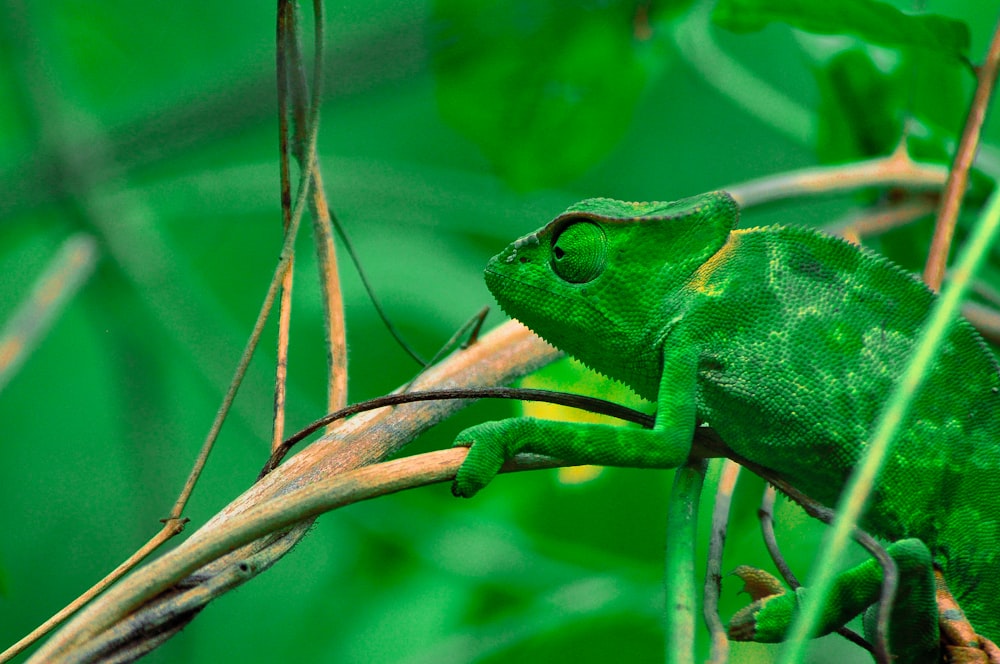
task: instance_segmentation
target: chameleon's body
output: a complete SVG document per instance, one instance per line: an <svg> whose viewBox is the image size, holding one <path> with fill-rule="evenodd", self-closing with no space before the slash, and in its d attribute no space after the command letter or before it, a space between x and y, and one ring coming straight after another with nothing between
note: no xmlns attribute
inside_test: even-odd
<svg viewBox="0 0 1000 664"><path fill-rule="evenodd" d="M488 286L506 312L558 347L658 403L656 425L652 431L518 418L476 426L459 436L459 444L474 444L454 486L460 495L471 495L491 479L501 461L519 451L533 451L577 462L646 467L677 467L686 460L697 419L709 422L735 452L775 472L804 493L833 507L845 480L862 454L882 405L903 370L934 297L918 280L881 256L811 230L784 226L733 231L739 210L728 194L713 193L673 203L630 204L598 198L577 204L546 227L515 242L491 260L486 272ZM1000 373L993 357L971 325L959 320L953 326L885 464L862 525L887 541L914 537L925 544L971 622L984 637L1000 639Z"/></svg>

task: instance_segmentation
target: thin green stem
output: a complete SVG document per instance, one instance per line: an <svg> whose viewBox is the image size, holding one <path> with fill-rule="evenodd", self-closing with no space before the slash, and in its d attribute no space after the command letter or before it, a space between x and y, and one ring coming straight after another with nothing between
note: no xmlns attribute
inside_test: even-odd
<svg viewBox="0 0 1000 664"><path fill-rule="evenodd" d="M674 482L670 497L668 516L665 578L667 602L665 612L666 634L666 661L670 664L693 664L695 655L695 618L697 614L698 594L695 581L695 542L697 538L698 509L707 463L704 459L690 462L676 471Z"/></svg>

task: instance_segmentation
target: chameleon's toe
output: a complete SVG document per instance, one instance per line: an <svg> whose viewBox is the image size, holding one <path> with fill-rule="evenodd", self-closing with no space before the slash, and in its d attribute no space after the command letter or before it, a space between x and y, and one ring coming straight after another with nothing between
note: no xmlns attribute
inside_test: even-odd
<svg viewBox="0 0 1000 664"><path fill-rule="evenodd" d="M498 473L505 459L503 449L494 436L490 435L493 423L489 422L465 429L456 439L455 446L469 447L469 453L457 472L452 487L453 496L469 498L486 486Z"/></svg>
<svg viewBox="0 0 1000 664"><path fill-rule="evenodd" d="M761 569L745 565L741 565L733 570L732 575L740 578L744 583L743 591L749 594L753 600L760 600L769 596L783 594L786 590L781 581L771 574Z"/></svg>
<svg viewBox="0 0 1000 664"><path fill-rule="evenodd" d="M771 643L783 641L794 616L798 598L793 592L779 595L773 595L753 602L736 613L731 620L727 630L731 639L739 641L750 641Z"/></svg>
<svg viewBox="0 0 1000 664"><path fill-rule="evenodd" d="M464 498L470 498L485 486L487 482L481 481L464 463L460 467L452 484L451 489L453 496Z"/></svg>
<svg viewBox="0 0 1000 664"><path fill-rule="evenodd" d="M755 641L757 624L756 615L761 607L759 600L747 605L734 614L727 628L728 637L732 640L737 641Z"/></svg>
<svg viewBox="0 0 1000 664"><path fill-rule="evenodd" d="M730 639L737 641L774 642L782 640L795 606L795 594L790 594L778 579L764 570L748 566L739 566L731 573L744 581L744 590L753 598L753 602L736 613L730 621L727 631Z"/></svg>

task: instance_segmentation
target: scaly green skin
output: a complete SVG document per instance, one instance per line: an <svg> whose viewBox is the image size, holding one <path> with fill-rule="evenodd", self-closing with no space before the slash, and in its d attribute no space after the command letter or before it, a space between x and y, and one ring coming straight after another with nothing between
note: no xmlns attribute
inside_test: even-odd
<svg viewBox="0 0 1000 664"><path fill-rule="evenodd" d="M739 207L722 191L671 203L627 203L599 198L581 202L537 232L519 239L489 262L486 282L504 310L554 345L657 402L656 425L651 431L520 418L478 425L463 432L456 442L473 446L453 485L456 495L471 496L493 478L504 459L524 450L575 462L634 467L676 468L686 460L697 418L709 422L734 451L780 475L807 494L831 506L861 453L883 401L903 369L934 296L917 279L879 255L809 229L777 226L734 231ZM862 525L871 532L893 542L911 537L924 543L975 628L993 641L1000 638L1000 376L994 358L970 324L955 322L886 464ZM795 593L753 614L760 640L768 629L780 638ZM931 610L925 592L895 606L896 625L918 624ZM838 610L858 613L878 598L866 590L853 600L834 600ZM893 643L899 661L928 661L922 648ZM910 568L915 544L899 546L901 568ZM851 584L872 570L853 570L842 579Z"/></svg>

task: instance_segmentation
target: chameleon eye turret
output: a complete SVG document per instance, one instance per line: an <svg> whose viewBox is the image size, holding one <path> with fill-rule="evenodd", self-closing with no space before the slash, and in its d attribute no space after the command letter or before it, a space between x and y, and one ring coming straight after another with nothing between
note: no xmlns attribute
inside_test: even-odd
<svg viewBox="0 0 1000 664"><path fill-rule="evenodd" d="M566 281L577 284L590 282L604 271L607 253L607 239L602 228L595 224L585 220L571 220L553 239L551 265L556 274Z"/></svg>

